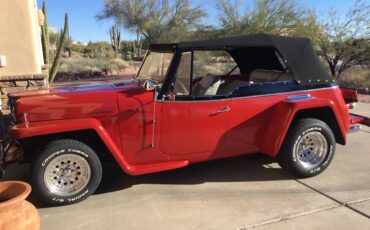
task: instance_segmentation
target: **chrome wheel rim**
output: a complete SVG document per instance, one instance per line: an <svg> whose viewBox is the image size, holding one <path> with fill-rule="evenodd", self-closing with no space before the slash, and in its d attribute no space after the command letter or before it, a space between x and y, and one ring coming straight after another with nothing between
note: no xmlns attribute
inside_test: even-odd
<svg viewBox="0 0 370 230"><path fill-rule="evenodd" d="M89 164L86 159L78 155L74 154L65 154L56 157L50 161L45 170L44 175L44 181L47 188L51 193L61 196L69 196L74 195L82 191L86 187L90 180L91 176L91 169Z"/></svg>
<svg viewBox="0 0 370 230"><path fill-rule="evenodd" d="M307 169L311 169L316 167L320 165L325 159L327 155L328 146L327 141L325 137L322 133L315 131L314 132L310 132L306 134L301 138L296 146L295 153L296 153L296 157L302 166Z"/></svg>

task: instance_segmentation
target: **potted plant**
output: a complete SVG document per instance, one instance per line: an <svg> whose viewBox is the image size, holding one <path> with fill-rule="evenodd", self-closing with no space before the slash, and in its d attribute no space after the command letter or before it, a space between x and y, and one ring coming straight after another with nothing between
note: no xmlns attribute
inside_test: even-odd
<svg viewBox="0 0 370 230"><path fill-rule="evenodd" d="M31 186L25 182L15 181L6 181L4 182L0 182L0 229L4 230L13 229L11 230L20 229L35 230L40 228L40 218L37 209L29 202L25 200L31 192Z"/></svg>

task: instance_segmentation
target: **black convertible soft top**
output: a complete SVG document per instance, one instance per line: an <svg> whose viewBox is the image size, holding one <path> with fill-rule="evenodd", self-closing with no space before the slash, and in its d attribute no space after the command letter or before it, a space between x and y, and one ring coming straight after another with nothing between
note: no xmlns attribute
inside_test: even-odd
<svg viewBox="0 0 370 230"><path fill-rule="evenodd" d="M330 83L334 82L333 78L327 73L321 64L317 54L314 50L310 39L306 38L297 38L264 34L254 34L252 35L246 35L206 40L166 44L154 44L150 45L149 50L156 51L192 50L224 50L228 51L238 65L242 73L249 73L254 69L271 69L284 71L287 68L292 73L298 83L304 84L311 83ZM286 67L283 66L278 61L277 54L284 60Z"/></svg>

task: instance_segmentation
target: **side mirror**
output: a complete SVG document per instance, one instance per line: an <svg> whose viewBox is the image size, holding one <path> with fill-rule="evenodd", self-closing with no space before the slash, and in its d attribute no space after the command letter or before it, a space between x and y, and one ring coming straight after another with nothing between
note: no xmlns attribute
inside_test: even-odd
<svg viewBox="0 0 370 230"><path fill-rule="evenodd" d="M151 91L155 90L157 86L154 81L150 80L145 80L145 82L143 84L143 88L147 91Z"/></svg>

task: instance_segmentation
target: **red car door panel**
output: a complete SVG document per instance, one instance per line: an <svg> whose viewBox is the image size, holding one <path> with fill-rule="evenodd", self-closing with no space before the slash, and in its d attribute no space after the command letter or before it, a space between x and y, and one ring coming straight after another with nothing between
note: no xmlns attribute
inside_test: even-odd
<svg viewBox="0 0 370 230"><path fill-rule="evenodd" d="M160 148L163 153L171 155L182 155L203 153L206 158L210 157L222 148L222 141L227 128L228 116L230 108L230 100L216 100L214 101L192 101L188 102L184 101L170 102L162 102L162 118L161 116L162 123L161 125Z"/></svg>

